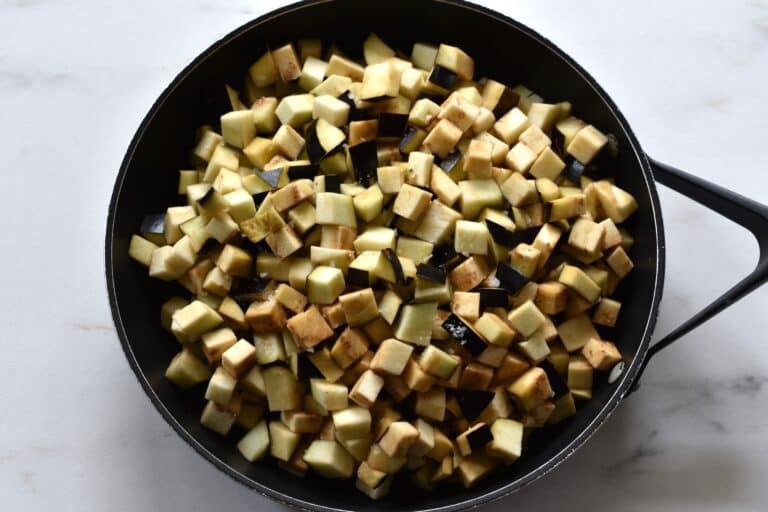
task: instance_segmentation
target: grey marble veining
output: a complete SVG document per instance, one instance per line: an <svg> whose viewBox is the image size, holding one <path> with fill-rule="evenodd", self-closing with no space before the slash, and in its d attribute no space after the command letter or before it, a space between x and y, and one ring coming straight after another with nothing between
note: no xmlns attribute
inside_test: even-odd
<svg viewBox="0 0 768 512"><path fill-rule="evenodd" d="M106 301L102 256L105 214L115 174L133 132L151 103L181 68L222 34L284 2L212 0L114 3L83 0L0 0L0 136L6 192L0 206L6 232L0 263L0 323L3 352L0 427L0 509L65 511L206 510L285 510L226 478L179 440L145 398L118 345ZM712 511L738 512L768 510L768 447L768 351L765 334L768 291L762 289L681 340L651 363L641 386L581 450L551 474L512 497L486 507L488 511L529 510ZM688 0L609 3L600 0L490 1L481 2L517 18L552 39L588 69L617 101L649 155L768 203L764 148L768 137L768 0L703 1ZM657 340L747 273L756 260L756 245L749 235L676 193L660 189L669 255Z"/></svg>

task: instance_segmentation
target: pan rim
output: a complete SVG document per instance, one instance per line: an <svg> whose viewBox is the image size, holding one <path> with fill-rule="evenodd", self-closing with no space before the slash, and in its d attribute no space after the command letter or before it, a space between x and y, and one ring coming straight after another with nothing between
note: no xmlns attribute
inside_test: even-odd
<svg viewBox="0 0 768 512"><path fill-rule="evenodd" d="M446 512L471 509L498 500L524 488L556 468L588 441L613 413L630 389L642 363L647 356L650 340L657 320L663 288L665 261L665 246L663 224L659 200L649 161L623 114L607 93L588 72L566 53L548 39L529 27L501 13L479 5L461 0L430 0L437 4L446 4L477 12L504 24L539 43L559 58L563 64L571 67L593 90L608 108L626 135L641 169L650 200L650 210L656 237L656 269L653 286L653 295L647 320L642 333L639 347L611 396L580 434L575 437L545 462L521 477L478 496L447 505L430 508L407 508L416 512ZM204 446L182 425L177 421L154 390L139 366L130 344L117 303L113 259L114 228L116 208L133 155L146 130L167 99L186 78L192 72L223 46L279 16L318 5L335 3L339 0L308 0L287 5L264 14L236 28L206 48L178 73L155 101L137 128L119 168L110 200L106 226L105 249L105 274L110 307L119 340L130 366L144 391L164 419L182 439L207 460L228 476L273 500L302 510L328 512L345 512L350 509L331 507L305 501L272 489L236 470Z"/></svg>

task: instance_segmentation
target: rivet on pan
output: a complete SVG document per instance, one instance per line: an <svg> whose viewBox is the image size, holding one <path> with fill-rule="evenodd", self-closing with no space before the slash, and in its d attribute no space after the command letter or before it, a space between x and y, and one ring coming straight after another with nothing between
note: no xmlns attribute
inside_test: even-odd
<svg viewBox="0 0 768 512"><path fill-rule="evenodd" d="M608 384L612 384L618 380L623 373L625 369L626 365L624 361L620 361L611 369L608 378Z"/></svg>

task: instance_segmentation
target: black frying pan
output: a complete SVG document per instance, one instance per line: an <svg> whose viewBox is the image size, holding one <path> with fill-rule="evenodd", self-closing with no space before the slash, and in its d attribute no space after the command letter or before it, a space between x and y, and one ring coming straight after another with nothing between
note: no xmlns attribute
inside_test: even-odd
<svg viewBox="0 0 768 512"><path fill-rule="evenodd" d="M640 375L653 354L768 280L768 208L690 175L648 159L618 108L592 77L561 50L534 31L498 13L458 0L317 0L281 8L244 25L211 46L182 71L159 98L141 124L128 149L117 178L109 210L106 237L106 271L111 308L122 347L143 388L163 416L185 441L225 473L267 496L290 505L311 510L457 510L476 506L509 494L549 472L582 445L610 415L626 395L635 389ZM204 123L218 124L219 115L229 109L222 83L239 84L245 70L269 46L273 47L301 37L316 37L338 44L353 55L359 54L363 38L372 30L395 47L408 51L415 40L457 44L476 59L478 77L485 75L509 84L524 83L548 99L573 101L576 115L617 136L621 147L616 182L635 196L640 206L629 227L637 238L632 254L636 267L618 291L626 307L613 337L628 362L618 381L597 383L593 397L569 420L536 433L520 460L467 491L458 485L446 485L434 493L416 492L405 482L397 484L390 496L376 503L353 489L349 481L332 481L309 475L303 480L277 469L272 461L248 464L234 448L239 432L222 438L199 425L203 393L181 392L163 378L164 370L179 346L159 325L159 305L177 290L170 285L148 279L145 269L127 258L129 236L138 229L143 213L164 210L175 196L177 169L186 167L195 128ZM751 230L759 240L761 257L756 271L649 350L662 292L665 257L664 235L655 179L692 198Z"/></svg>

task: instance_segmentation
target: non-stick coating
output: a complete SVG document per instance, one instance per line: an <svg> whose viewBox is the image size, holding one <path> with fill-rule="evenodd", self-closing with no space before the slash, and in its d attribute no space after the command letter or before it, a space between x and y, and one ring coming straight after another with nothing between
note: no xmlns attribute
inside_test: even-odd
<svg viewBox="0 0 768 512"><path fill-rule="evenodd" d="M501 15L470 4L440 1L389 0L385 1L333 0L293 5L253 21L212 46L177 77L153 107L136 134L120 170L110 208L106 244L107 279L114 318L126 355L146 392L172 427L191 445L225 472L263 493L296 506L318 510L417 510L439 508L450 510L474 506L518 489L557 465L586 440L621 400L646 350L657 312L663 269L663 238L657 197L646 159L625 121L606 95L583 70L539 35ZM376 503L353 489L353 481L328 481L311 475L302 480L276 468L273 460L249 465L233 447L241 431L222 438L199 425L203 391L180 392L162 377L170 358L180 349L176 341L159 327L159 304L181 289L148 279L146 269L127 257L129 236L137 230L143 213L164 211L170 202L182 204L182 198L176 195L177 170L187 166L195 128L206 122L218 127L218 116L229 109L223 86L224 82L240 88L243 73L268 45L272 47L303 37L315 37L336 43L353 56L359 55L364 37L372 31L408 54L414 41L436 41L460 46L476 59L477 76L488 76L509 84L524 83L550 101L572 100L575 114L617 136L622 150L616 175L617 184L631 191L641 205L629 225L637 238L632 254L636 268L619 290L625 303L618 327L603 334L616 342L630 364L623 378L613 385L597 383L594 398L585 404L574 418L534 436L522 459L468 491L456 484L444 485L435 493L415 492L406 485L397 485L390 496Z"/></svg>

